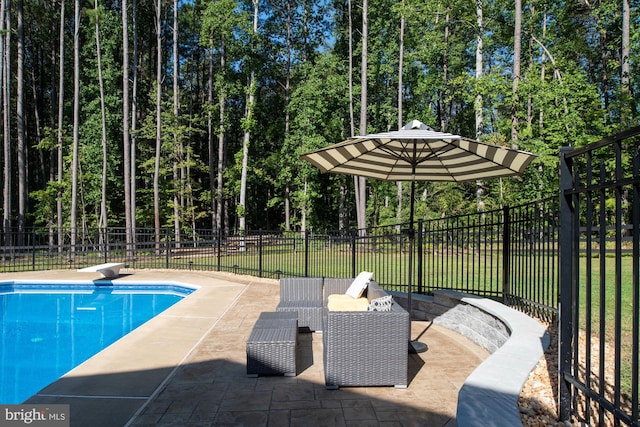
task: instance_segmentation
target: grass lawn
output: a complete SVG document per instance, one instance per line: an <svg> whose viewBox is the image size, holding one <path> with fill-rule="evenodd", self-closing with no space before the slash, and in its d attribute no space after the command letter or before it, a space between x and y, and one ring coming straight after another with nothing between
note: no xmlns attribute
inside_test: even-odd
<svg viewBox="0 0 640 427"><path fill-rule="evenodd" d="M409 274L409 256L406 246L398 245L391 247L380 245L355 252L347 245L335 245L331 247L315 247L306 254L304 250L270 248L259 253L250 246L246 252L228 252L219 258L213 249L205 250L172 252L170 257L164 252L139 251L134 258L126 261L124 255L110 254L109 261L123 261L133 268L216 270L274 278L292 276L350 277L364 270L374 272L374 278L391 290L406 291ZM620 390L623 395L629 396L633 382L632 361L639 356L633 352L634 317L634 288L631 257L625 255L617 265L614 257L594 258L580 258L580 283L577 298L578 304L577 319L581 328L597 338L603 337L610 351L619 348L613 363L620 365ZM414 293L420 284L424 292L445 288L483 295L498 296L503 292L503 275L502 252L487 247L475 251L455 250L438 251L434 248L425 248L421 259L413 258L412 283ZM511 293L518 299L556 308L558 260L554 254L534 254L513 254L509 261L513 272L508 278ZM102 253L88 251L76 256L72 263L69 254L43 251L29 256L6 258L0 265L0 271L19 271L53 269L75 269L107 261ZM599 363L595 352L591 357L594 367ZM587 348L581 348L578 352L585 354Z"/></svg>

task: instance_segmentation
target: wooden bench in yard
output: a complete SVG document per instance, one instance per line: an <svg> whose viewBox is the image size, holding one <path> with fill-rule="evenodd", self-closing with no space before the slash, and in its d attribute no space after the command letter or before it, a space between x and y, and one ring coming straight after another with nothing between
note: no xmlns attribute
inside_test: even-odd
<svg viewBox="0 0 640 427"><path fill-rule="evenodd" d="M79 272L84 272L82 273L91 272L97 272L101 274L105 278L113 278L119 276L119 272L122 267L124 267L124 263L103 263L105 264L96 265L76 270Z"/></svg>

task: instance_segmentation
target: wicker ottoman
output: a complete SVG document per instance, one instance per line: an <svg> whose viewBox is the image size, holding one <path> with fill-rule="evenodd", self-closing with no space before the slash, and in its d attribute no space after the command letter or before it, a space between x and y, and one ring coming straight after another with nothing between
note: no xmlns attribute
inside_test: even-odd
<svg viewBox="0 0 640 427"><path fill-rule="evenodd" d="M246 344L247 362L247 375L254 377L260 375L279 375L296 376L296 360L298 325L296 312L264 312L257 320Z"/></svg>

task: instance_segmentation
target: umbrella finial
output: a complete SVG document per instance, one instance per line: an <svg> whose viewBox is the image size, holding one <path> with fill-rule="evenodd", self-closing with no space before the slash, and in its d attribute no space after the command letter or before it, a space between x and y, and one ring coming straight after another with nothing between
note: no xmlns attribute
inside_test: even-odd
<svg viewBox="0 0 640 427"><path fill-rule="evenodd" d="M433 129L418 120L412 120L403 126L402 130L410 130L414 129L427 130L433 131Z"/></svg>

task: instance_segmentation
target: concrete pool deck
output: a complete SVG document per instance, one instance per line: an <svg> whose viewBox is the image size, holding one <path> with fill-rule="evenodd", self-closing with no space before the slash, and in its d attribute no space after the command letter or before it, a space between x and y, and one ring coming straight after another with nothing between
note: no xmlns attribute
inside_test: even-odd
<svg viewBox="0 0 640 427"><path fill-rule="evenodd" d="M277 280L212 272L161 270L124 270L116 282L176 282L200 287L197 291L85 362L29 399L27 403L70 404L72 426L200 426L223 425L262 426L328 426L373 425L455 426L458 392L467 377L490 354L452 330L424 321L412 321L412 338L428 344L427 352L409 355L409 384L407 390L390 387L346 387L335 390L325 390L322 362L322 335L307 333L300 333L297 377L246 377L246 340L260 312L275 310L279 300L279 288ZM100 274L57 271L0 274L0 280L97 280Z"/></svg>

